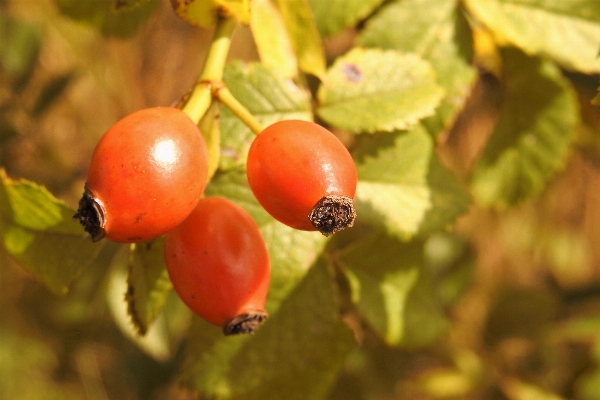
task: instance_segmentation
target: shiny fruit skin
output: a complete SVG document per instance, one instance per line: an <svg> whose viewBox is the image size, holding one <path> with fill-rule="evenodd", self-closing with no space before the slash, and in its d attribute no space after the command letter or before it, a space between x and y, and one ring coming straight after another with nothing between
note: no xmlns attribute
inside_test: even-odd
<svg viewBox="0 0 600 400"><path fill-rule="evenodd" d="M270 262L265 242L255 222L243 208L229 200L219 197L208 197L202 199L184 222L165 236L165 260L168 272L175 290L186 305L196 314L212 324L223 327L235 318L241 315L257 313L266 317L264 306L267 295L270 278Z"/></svg>
<svg viewBox="0 0 600 400"><path fill-rule="evenodd" d="M312 122L297 120L284 120L271 125L262 131L254 140L249 151L247 163L247 175L249 184L256 198L266 211L279 221L293 228L303 230L315 230L307 216L323 196L336 195L354 199L357 182L357 171L353 160L348 151L338 138L326 129Z"/></svg>
<svg viewBox="0 0 600 400"><path fill-rule="evenodd" d="M181 110L168 107L157 107L139 110L125 117L112 126L103 136L94 150L87 178L86 186L103 209L105 237L113 241L126 243L148 240L162 235L183 221L200 200L207 182L208 168L208 155L206 145L195 123Z"/></svg>

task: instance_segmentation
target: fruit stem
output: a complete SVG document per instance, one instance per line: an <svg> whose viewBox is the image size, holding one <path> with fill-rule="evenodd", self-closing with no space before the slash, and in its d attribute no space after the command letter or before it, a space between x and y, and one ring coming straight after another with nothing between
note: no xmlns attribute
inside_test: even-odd
<svg viewBox="0 0 600 400"><path fill-rule="evenodd" d="M191 118L194 123L198 124L202 117L209 108L212 101L212 94L209 82L200 82L195 85L189 97L182 108L183 111Z"/></svg>
<svg viewBox="0 0 600 400"><path fill-rule="evenodd" d="M221 82L228 53L230 48L232 35L237 25L235 18L219 18L217 21L216 29L208 51L204 66L196 83L189 97L182 108L182 109L197 125L210 106L213 93L211 89L212 82Z"/></svg>
<svg viewBox="0 0 600 400"><path fill-rule="evenodd" d="M250 112L246 107L239 102L235 96L231 93L227 87L224 85L213 85L213 96L216 98L233 112L244 124L248 126L255 135L258 135L263 129L262 125Z"/></svg>
<svg viewBox="0 0 600 400"><path fill-rule="evenodd" d="M206 81L222 81L223 72L227 57L230 48L232 36L237 26L237 22L234 18L230 17L228 18L219 18L217 22L216 30L210 45L204 67L198 80L199 82Z"/></svg>

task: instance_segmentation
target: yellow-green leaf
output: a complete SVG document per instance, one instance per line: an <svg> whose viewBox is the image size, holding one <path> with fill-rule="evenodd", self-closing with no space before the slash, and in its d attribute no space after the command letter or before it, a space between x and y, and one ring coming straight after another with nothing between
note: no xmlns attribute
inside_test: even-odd
<svg viewBox="0 0 600 400"><path fill-rule="evenodd" d="M433 151L433 138L419 125L412 131L371 135L367 135L358 138L354 155L356 159L359 178L356 195L358 220L385 228L391 235L404 239L441 229L455 220L458 215L466 212L470 199L450 172L442 166Z"/></svg>
<svg viewBox="0 0 600 400"><path fill-rule="evenodd" d="M527 54L548 57L569 69L586 73L600 73L600 59L598 55L598 45L600 34L600 2L596 0L570 0L566 1L546 0L467 0L466 5L473 15L490 29L498 41L511 44L518 47Z"/></svg>
<svg viewBox="0 0 600 400"><path fill-rule="evenodd" d="M34 183L23 180L15 181L8 178L2 169L0 172L0 243L13 258L48 286L52 291L62 294L66 293L70 284L86 266L90 265L104 243L93 243L83 229L72 217L75 211L54 197L44 188Z"/></svg>
<svg viewBox="0 0 600 400"><path fill-rule="evenodd" d="M325 69L325 63L324 52L319 34L317 30L313 16L309 6L306 0L275 0L281 13L291 42L297 57L299 69L320 78L324 75Z"/></svg>
<svg viewBox="0 0 600 400"><path fill-rule="evenodd" d="M286 27L281 14L271 0L253 0L250 27L262 62L266 67L277 71L283 76L291 78L297 75L297 59L294 50L287 33Z"/></svg>
<svg viewBox="0 0 600 400"><path fill-rule="evenodd" d="M323 37L334 35L346 28L352 27L365 18L385 1L383 0L329 0L325 1L319 0L308 0L314 15L319 34Z"/></svg>
<svg viewBox="0 0 600 400"><path fill-rule="evenodd" d="M319 116L332 125L355 132L392 131L396 129L407 129L415 125L420 119L433 114L442 99L444 91L436 82L435 72L429 63L415 54L407 54L392 50L363 49L356 48L339 58L328 71L318 92L319 106L317 110Z"/></svg>
<svg viewBox="0 0 600 400"><path fill-rule="evenodd" d="M431 63L435 70L438 82L446 91L444 98L434 116L427 118L425 122L431 133L435 135L448 128L461 110L471 90L477 74L472 65L472 35L467 21L455 0L398 0L387 3L368 21L358 37L358 43L368 47L376 47L418 54Z"/></svg>

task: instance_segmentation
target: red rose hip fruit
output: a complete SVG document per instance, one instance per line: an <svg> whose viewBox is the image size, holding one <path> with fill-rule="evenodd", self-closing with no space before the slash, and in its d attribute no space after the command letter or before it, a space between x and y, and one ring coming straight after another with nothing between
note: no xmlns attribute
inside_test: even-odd
<svg viewBox="0 0 600 400"><path fill-rule="evenodd" d="M136 111L117 122L102 136L93 153L88 173L84 195L79 203L79 208L75 216L96 241L105 237L113 241L127 243L148 240L162 235L182 222L192 211L200 199L207 183L208 167L208 155L205 142L196 125L182 110L168 107L156 107Z"/></svg>
<svg viewBox="0 0 600 400"><path fill-rule="evenodd" d="M225 334L253 333L267 317L264 307L270 280L270 262L265 242L255 222L244 209L227 199L218 197L208 197L200 200L195 209L183 223L165 235L165 260L168 273L175 290L186 305L196 314L208 322L222 327Z"/></svg>
<svg viewBox="0 0 600 400"><path fill-rule="evenodd" d="M250 187L256 198L266 211L279 221L293 228L304 230L319 230L325 237L352 225L355 219L354 202L357 180L357 171L351 155L339 139L326 129L312 122L297 120L284 120L271 125L256 136L250 148L247 163L247 175Z"/></svg>

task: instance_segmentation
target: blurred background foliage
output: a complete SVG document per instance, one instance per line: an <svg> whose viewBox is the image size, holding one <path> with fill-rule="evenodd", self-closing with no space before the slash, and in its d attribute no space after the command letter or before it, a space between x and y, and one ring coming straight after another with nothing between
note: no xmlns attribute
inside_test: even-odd
<svg viewBox="0 0 600 400"><path fill-rule="evenodd" d="M419 340L436 332L409 332L402 339L392 334L383 341L368 329L354 328L359 345L352 351L327 398L336 399L600 399L600 108L590 104L598 85L598 76L567 72L566 76L578 95L581 119L567 164L537 198L506 210L492 210L474 204L458 221L452 233L437 233L418 243L398 248L398 254L382 254L372 262L385 262L386 257L402 257L415 251L411 246L424 246L423 264L445 309L426 310L441 317L431 323L432 329L448 330L436 344L421 348ZM0 166L12 178L25 178L41 184L73 208L79 198L91 152L102 133L120 117L143 107L173 104L193 85L202 63L212 30L194 28L176 17L168 1L148 0L115 14L112 2L69 0L1 0L0 5ZM173 304L158 324L171 329L154 331L135 343L127 333L128 315L117 305L126 289L124 275L105 272L106 264L125 263L118 246L104 244L99 255L62 297L55 295L0 250L0 399L184 399L196 397L176 385L186 342L181 340L190 323L190 315L173 294L165 300ZM465 183L497 119L502 105L502 88L483 51L475 55L481 66L473 91L452 130L438 138L435 148L444 164ZM356 37L356 29L340 31L334 26L320 26L328 61L350 49ZM350 263L340 285L353 295L353 258L381 242L376 236L347 248L335 257L338 264ZM249 27L240 27L234 37L230 59L256 60L258 55ZM350 310L344 318L350 326L358 324ZM358 304L368 320L368 299ZM352 242L352 231L334 240ZM165 331L179 337L164 340Z"/></svg>

